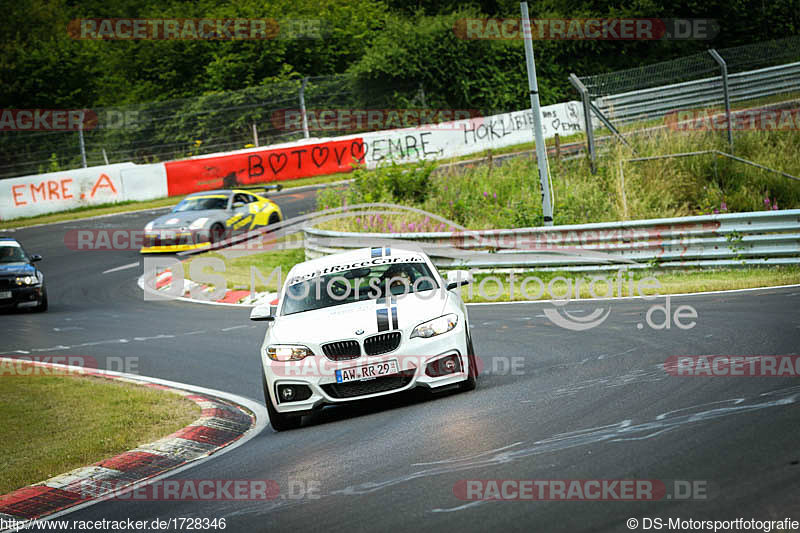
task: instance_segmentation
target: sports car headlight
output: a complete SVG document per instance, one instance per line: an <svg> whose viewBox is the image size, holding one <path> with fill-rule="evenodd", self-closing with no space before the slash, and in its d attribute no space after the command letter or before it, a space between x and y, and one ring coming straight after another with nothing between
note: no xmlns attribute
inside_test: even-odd
<svg viewBox="0 0 800 533"><path fill-rule="evenodd" d="M189 225L189 229L194 230L200 229L204 227L204 226L208 220L208 218L207 217L204 217L197 219L194 221Z"/></svg>
<svg viewBox="0 0 800 533"><path fill-rule="evenodd" d="M458 321L458 316L455 314L448 314L427 322L422 323L415 327L411 334L411 338L417 337L428 338L445 333L454 329Z"/></svg>
<svg viewBox="0 0 800 533"><path fill-rule="evenodd" d="M269 358L276 361L295 361L304 359L306 357L315 355L308 347L300 345L269 345L266 350L266 353Z"/></svg>
<svg viewBox="0 0 800 533"><path fill-rule="evenodd" d="M23 285L28 286L33 285L38 283L38 278L34 276L25 276L23 277L17 277L16 280L16 284L19 285Z"/></svg>
<svg viewBox="0 0 800 533"><path fill-rule="evenodd" d="M151 221L145 226L144 230L146 231L150 231L153 229L154 223L155 222Z"/></svg>

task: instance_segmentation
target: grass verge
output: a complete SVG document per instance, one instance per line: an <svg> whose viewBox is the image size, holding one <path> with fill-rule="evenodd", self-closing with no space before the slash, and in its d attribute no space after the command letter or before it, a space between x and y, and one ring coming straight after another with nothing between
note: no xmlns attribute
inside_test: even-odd
<svg viewBox="0 0 800 533"><path fill-rule="evenodd" d="M554 223L558 225L687 216L722 212L742 212L800 207L800 188L789 178L711 154L688 157L626 162L630 158L713 150L727 151L725 136L717 132L684 132L659 131L630 137L631 146L616 144L599 156L596 174L592 174L586 159L550 162L554 203ZM407 166L390 164L375 170L355 169L352 187L326 189L317 195L318 207L329 208L375 202L398 204L424 210L471 229L535 227L543 224L541 192L537 180L538 172L535 159L516 158L494 168L484 165L458 172L433 175L435 165L430 163ZM792 131L737 131L735 155L793 175L800 176L800 137ZM439 222L417 214L342 218L320 224L323 229L370 232L416 232L449 230Z"/></svg>
<svg viewBox="0 0 800 533"><path fill-rule="evenodd" d="M562 298L568 289L573 299L577 286L579 298L591 299L593 290L596 297L615 296L636 296L641 288L643 295L675 294L763 287L793 284L800 284L800 266L775 266L770 267L747 267L732 269L694 270L633 270L623 275L622 291L618 289L617 272L601 273L552 272L532 271L515 274L515 291L512 299L509 275L504 273L490 274L475 274L475 283L461 288L462 297L468 303L497 302L549 299L553 297ZM216 253L202 254L184 262L185 277L190 280L189 266L192 261L205 257L216 257L225 261L225 277L228 289L250 289L251 279L251 267L256 267L261 277L255 276L255 292L279 291L277 279L269 276L277 266L281 268L281 279L285 280L291 267L305 260L303 249L273 251L230 259ZM540 279L544 288L541 294L537 294L539 285L534 282L527 285L530 298L522 292L520 287L523 280L532 277ZM660 286L650 288L639 282L648 277L656 277ZM597 280L590 289L589 285L596 276L606 277L606 281ZM485 280L492 276L499 278L502 286L495 281Z"/></svg>
<svg viewBox="0 0 800 533"><path fill-rule="evenodd" d="M33 373L27 376L3 375L0 379L0 425L6 438L0 439L0 456L4 465L0 477L0 495L23 487L115 455L163 437L184 427L200 417L200 408L193 402L173 393L87 376L44 376Z"/></svg>

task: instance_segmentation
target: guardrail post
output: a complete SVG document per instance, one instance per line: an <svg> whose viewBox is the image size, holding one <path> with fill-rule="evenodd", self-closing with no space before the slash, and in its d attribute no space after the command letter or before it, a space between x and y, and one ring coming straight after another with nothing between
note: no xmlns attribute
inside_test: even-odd
<svg viewBox="0 0 800 533"><path fill-rule="evenodd" d="M726 115L727 125L727 131L729 147L732 154L734 150L732 128L732 121L730 105L727 64L720 54L714 49L709 49L709 52L712 57L718 64L720 66Z"/></svg>
<svg viewBox="0 0 800 533"><path fill-rule="evenodd" d="M596 158L594 136L591 118L591 111L588 90L575 74L571 72L569 79L571 83L578 91L581 95L582 100L587 141L587 148L590 155L590 165L592 174L596 174Z"/></svg>
<svg viewBox="0 0 800 533"><path fill-rule="evenodd" d="M307 76L303 78L299 93L299 99L301 111L302 119L302 123L304 138L309 138L309 134L305 101L304 94L306 85L309 78Z"/></svg>

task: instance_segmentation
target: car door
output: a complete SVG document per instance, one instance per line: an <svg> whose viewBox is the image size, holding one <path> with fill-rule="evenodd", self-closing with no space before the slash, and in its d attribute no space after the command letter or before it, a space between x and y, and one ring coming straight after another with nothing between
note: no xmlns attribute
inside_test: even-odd
<svg viewBox="0 0 800 533"><path fill-rule="evenodd" d="M237 193L233 195L232 208L233 214L228 220L229 230L234 234L243 233L249 229L253 220L253 216L250 212L251 195L244 193Z"/></svg>

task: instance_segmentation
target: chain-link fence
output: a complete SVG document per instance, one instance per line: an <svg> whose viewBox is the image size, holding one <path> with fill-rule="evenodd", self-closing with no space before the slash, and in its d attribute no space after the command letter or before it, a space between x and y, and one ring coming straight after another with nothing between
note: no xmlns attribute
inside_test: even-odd
<svg viewBox="0 0 800 533"><path fill-rule="evenodd" d="M324 137L398 127L396 122L384 120L388 109L422 108L426 106L424 88L418 85L400 86L369 86L349 76L333 76L301 78L238 90L215 93L191 98L168 100L143 104L84 110L84 131L0 131L0 178L34 174L83 166L81 135L88 166L122 162L150 163L197 155L293 141L305 137ZM361 120L362 110L381 110L378 120ZM302 120L304 106L307 120Z"/></svg>
<svg viewBox="0 0 800 533"><path fill-rule="evenodd" d="M724 109L724 84L721 64L709 53L703 52L669 61L608 73L578 77L593 105L618 129L628 124L660 118L672 112L690 109ZM800 64L793 64L800 61L800 35L784 39L717 50L727 69L731 103L741 106L774 102L784 96L800 96Z"/></svg>

